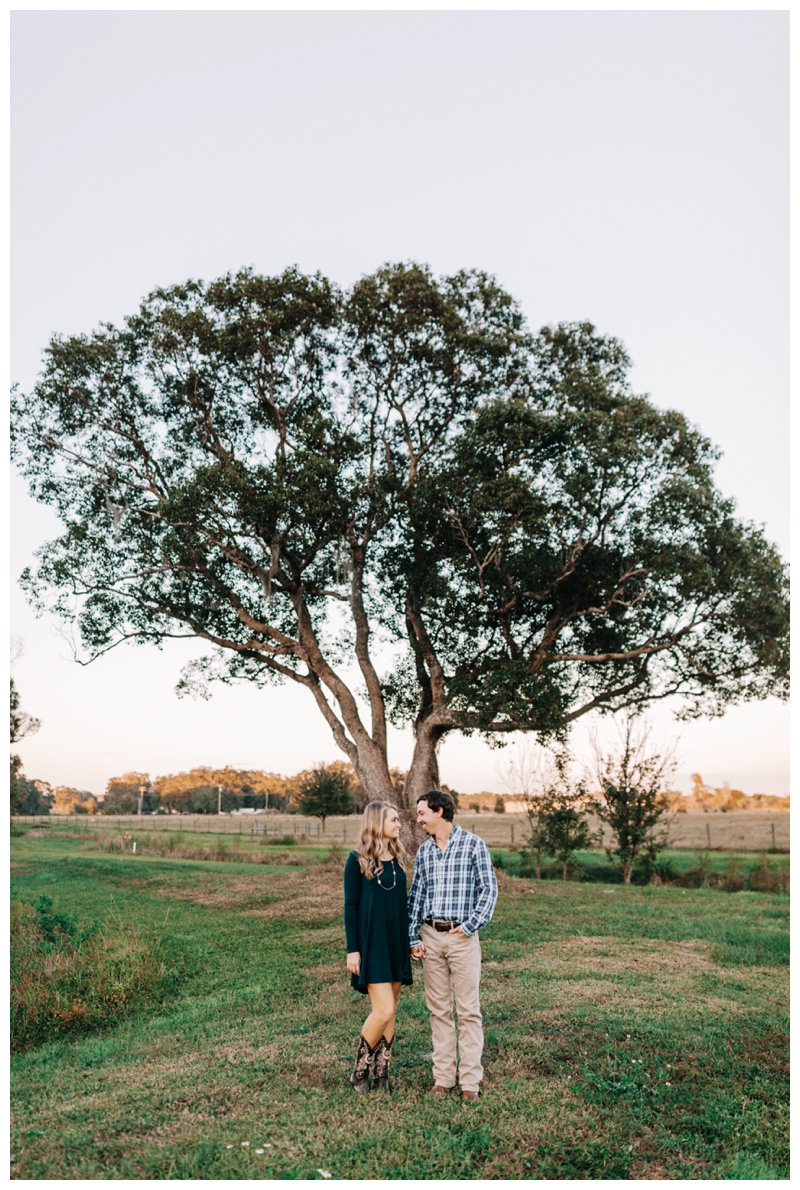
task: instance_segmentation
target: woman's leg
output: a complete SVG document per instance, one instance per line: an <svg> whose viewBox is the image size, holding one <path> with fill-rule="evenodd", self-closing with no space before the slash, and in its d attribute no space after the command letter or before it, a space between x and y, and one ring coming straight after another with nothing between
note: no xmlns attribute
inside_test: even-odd
<svg viewBox="0 0 800 1190"><path fill-rule="evenodd" d="M390 1020L383 1029L383 1036L386 1038L387 1042L391 1042L395 1033L395 1026L396 1010L400 992L401 982L397 981L388 986L391 987L393 999L393 1012Z"/></svg>
<svg viewBox="0 0 800 1190"><path fill-rule="evenodd" d="M391 983L369 984L367 989L370 997L372 1011L362 1026L362 1035L373 1049L389 1027L392 1031L391 1037L394 1033L394 1021L397 997L394 991L395 985Z"/></svg>
<svg viewBox="0 0 800 1190"><path fill-rule="evenodd" d="M389 1070L395 1033L395 1015L401 985L399 981L386 986L391 990L392 1015L384 1026L375 1050L374 1079L372 1085L372 1090L382 1090L391 1095L391 1088L389 1084Z"/></svg>

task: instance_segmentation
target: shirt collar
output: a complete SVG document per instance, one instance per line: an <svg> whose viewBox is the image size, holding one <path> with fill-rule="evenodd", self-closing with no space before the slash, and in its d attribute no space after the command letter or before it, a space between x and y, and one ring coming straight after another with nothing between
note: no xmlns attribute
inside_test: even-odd
<svg viewBox="0 0 800 1190"><path fill-rule="evenodd" d="M463 828L456 824L453 824L453 828L448 837L445 848L441 852L442 858L446 854L457 832L463 833ZM422 846L429 845L431 850L435 849L438 850L438 846L434 837L430 835Z"/></svg>

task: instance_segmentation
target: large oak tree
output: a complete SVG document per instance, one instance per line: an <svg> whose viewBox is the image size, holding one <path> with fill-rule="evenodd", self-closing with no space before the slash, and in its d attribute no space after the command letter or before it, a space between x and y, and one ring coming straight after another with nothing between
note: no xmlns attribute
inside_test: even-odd
<svg viewBox="0 0 800 1190"><path fill-rule="evenodd" d="M626 350L585 322L529 332L517 304L490 277L475 271L437 279L423 266L386 266L345 293L319 275L258 276L250 271L154 291L121 327L104 325L91 335L52 339L35 389L13 397L14 450L35 498L55 507L66 528L21 580L35 606L77 621L85 655L95 658L121 643L191 636L209 643L211 653L183 674L184 690L215 680L290 681L304 685L370 795L398 801L387 752L387 720L412 722L416 745L403 796L408 804L438 783L437 746L448 732L563 734L573 720L593 710L613 712L677 695L684 716L718 714L737 701L787 693L787 575L777 551L713 486L714 448L684 417L630 392Z"/></svg>

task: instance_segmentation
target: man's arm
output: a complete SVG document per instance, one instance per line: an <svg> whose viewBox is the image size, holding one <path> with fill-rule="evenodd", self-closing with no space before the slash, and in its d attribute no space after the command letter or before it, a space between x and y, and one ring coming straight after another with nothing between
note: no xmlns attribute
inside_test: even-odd
<svg viewBox="0 0 800 1190"><path fill-rule="evenodd" d="M464 934L471 936L488 923L491 919L498 895L498 887L488 848L484 840L476 837L472 859L476 893L475 904L468 918L460 924Z"/></svg>
<svg viewBox="0 0 800 1190"><path fill-rule="evenodd" d="M420 932L426 887L423 863L418 852L415 861L412 883L408 899L409 933L410 946L414 947L420 945Z"/></svg>

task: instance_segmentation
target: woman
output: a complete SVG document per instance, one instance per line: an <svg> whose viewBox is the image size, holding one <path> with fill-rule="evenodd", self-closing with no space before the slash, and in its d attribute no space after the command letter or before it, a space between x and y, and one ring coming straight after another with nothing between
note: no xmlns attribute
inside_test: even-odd
<svg viewBox="0 0 800 1190"><path fill-rule="evenodd" d="M370 995L371 1011L362 1028L354 1071L350 1077L351 1085L359 1092L370 1090L369 1069L374 1058L374 1081L371 1088L390 1093L388 1075L395 1030L395 1014L401 984L412 984L408 928L406 878L398 812L389 802L372 802L364 809L359 846L349 854L344 873L345 926L348 968L353 988Z"/></svg>

